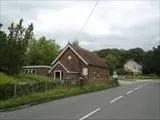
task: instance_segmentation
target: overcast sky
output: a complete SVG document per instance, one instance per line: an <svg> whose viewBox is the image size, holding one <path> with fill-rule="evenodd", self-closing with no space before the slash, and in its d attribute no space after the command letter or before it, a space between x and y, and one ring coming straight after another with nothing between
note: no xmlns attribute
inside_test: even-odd
<svg viewBox="0 0 160 120"><path fill-rule="evenodd" d="M146 50L150 49L154 46L160 44L160 10L159 6L160 4L159 0L136 0L138 1L130 0L100 0L95 10L84 29L81 31L82 27L94 6L96 2L95 0L85 1L87 0L75 0L71 1L67 0L47 0L44 1L40 0L14 0L0 0L0 21L4 25L4 29L8 27L11 22L18 22L19 18L23 18L26 25L33 22L34 26L34 33L37 38L43 35L51 39L55 39L57 43L63 47L68 41L79 40L81 46L90 50L98 50L104 48L121 48L126 49L138 47L142 47Z"/></svg>

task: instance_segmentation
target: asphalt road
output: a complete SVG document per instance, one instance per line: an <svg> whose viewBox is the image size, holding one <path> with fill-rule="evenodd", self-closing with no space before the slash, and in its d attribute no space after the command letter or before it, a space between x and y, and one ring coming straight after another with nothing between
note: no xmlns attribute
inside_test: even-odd
<svg viewBox="0 0 160 120"><path fill-rule="evenodd" d="M6 119L9 120L35 120L33 119L40 120L51 120L87 120L94 119L98 120L102 119L109 120L160 120L160 82L146 81L144 82L140 82L135 84L122 86L120 87L93 93L76 96L54 101L41 104L19 110L7 112L0 112L0 120Z"/></svg>

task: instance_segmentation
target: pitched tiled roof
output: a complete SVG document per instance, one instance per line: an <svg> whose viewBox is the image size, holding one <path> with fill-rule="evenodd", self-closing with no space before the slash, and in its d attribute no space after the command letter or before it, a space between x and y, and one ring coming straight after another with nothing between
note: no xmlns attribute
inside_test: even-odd
<svg viewBox="0 0 160 120"><path fill-rule="evenodd" d="M106 65L104 61L105 60L100 59L96 54L96 53L91 52L80 47L76 45L71 45L72 48L86 61L89 65L93 65L97 66L106 67Z"/></svg>

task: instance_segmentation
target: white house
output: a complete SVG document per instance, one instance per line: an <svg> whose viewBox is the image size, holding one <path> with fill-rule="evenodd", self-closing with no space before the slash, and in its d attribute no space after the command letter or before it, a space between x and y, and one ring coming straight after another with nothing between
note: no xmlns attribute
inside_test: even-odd
<svg viewBox="0 0 160 120"><path fill-rule="evenodd" d="M132 60L128 60L124 65L124 69L125 71L129 71L134 72L132 73L136 75L137 74L142 74L142 65L138 64L136 61Z"/></svg>

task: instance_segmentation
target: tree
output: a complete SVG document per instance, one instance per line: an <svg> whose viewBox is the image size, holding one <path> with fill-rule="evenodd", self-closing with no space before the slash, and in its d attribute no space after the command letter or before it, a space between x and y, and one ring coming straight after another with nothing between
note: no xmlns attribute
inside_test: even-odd
<svg viewBox="0 0 160 120"><path fill-rule="evenodd" d="M149 51L148 50L145 54L145 56L143 60L143 73L148 74L155 74L160 75L160 66L159 68L160 64L160 45L158 46L156 47L158 48L154 47L153 48L153 49Z"/></svg>
<svg viewBox="0 0 160 120"><path fill-rule="evenodd" d="M112 74L112 73L117 67L119 63L118 62L117 57L113 55L110 53L105 57L106 63L107 65L111 74Z"/></svg>
<svg viewBox="0 0 160 120"><path fill-rule="evenodd" d="M139 63L140 64L141 64L144 57L145 52L144 51L142 48L132 48L134 49L129 49L126 54L126 59L132 59Z"/></svg>
<svg viewBox="0 0 160 120"><path fill-rule="evenodd" d="M79 42L80 41L76 40L72 42L72 46L73 45L79 46Z"/></svg>
<svg viewBox="0 0 160 120"><path fill-rule="evenodd" d="M5 56L4 58L5 54L5 50L7 41L7 37L5 32L0 30L0 66L0 71L2 71L4 62L5 60ZM2 25L3 26L0 22L0 28L1 30Z"/></svg>
<svg viewBox="0 0 160 120"><path fill-rule="evenodd" d="M24 64L25 63L24 58L26 50L27 50L28 42L32 37L33 35L33 26L32 22L27 28L25 28L22 26L23 20L21 19L17 25L14 25L14 23L11 23L11 26L7 29L9 30L9 34L7 36L7 40L4 53L6 54L3 56L5 59L3 66L3 71L9 74L15 74L19 72Z"/></svg>
<svg viewBox="0 0 160 120"><path fill-rule="evenodd" d="M30 41L30 45L27 53L28 63L30 65L35 65L39 64L48 65L55 59L59 52L60 47L59 46L59 45L55 43L55 40L50 40L52 39L47 40L46 37L42 36L44 37L42 37L38 40L32 39L34 40Z"/></svg>

